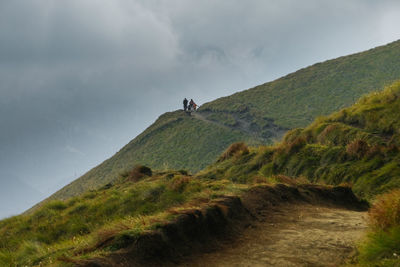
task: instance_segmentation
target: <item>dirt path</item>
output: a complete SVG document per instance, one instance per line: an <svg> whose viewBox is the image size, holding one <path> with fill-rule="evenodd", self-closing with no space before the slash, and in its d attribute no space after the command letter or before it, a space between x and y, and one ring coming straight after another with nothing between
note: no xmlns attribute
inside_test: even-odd
<svg viewBox="0 0 400 267"><path fill-rule="evenodd" d="M222 244L222 249L199 256L182 264L181 266L295 266L339 266L353 253L355 242L360 239L366 227L364 219L366 213L335 208L319 207L306 204L304 205L286 205L271 213L265 215L265 219L255 223L247 229L232 244Z"/></svg>

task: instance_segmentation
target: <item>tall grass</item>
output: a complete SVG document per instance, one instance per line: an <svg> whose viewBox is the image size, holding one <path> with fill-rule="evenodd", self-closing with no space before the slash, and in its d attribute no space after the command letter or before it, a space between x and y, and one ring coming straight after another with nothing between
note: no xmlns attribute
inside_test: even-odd
<svg viewBox="0 0 400 267"><path fill-rule="evenodd" d="M368 214L370 230L364 242L359 246L360 256L359 254L360 263L367 266L400 266L400 190L394 190L378 197Z"/></svg>
<svg viewBox="0 0 400 267"><path fill-rule="evenodd" d="M283 175L293 177L305 177L312 182L321 182L336 185L343 183L352 183L355 193L364 198L371 198L375 195L400 187L400 167L399 163L400 131L400 82L396 82L378 93L373 93L365 97L356 104L326 117L321 117L309 126L303 129L296 129L288 132L281 143L274 146L244 149L240 143L232 145L219 159L216 163L201 174L205 176L245 183L258 176L270 176Z"/></svg>
<svg viewBox="0 0 400 267"><path fill-rule="evenodd" d="M116 250L128 244L139 233L150 229L157 223L168 220L169 216L174 215L169 210L187 205L194 206L198 203L206 202L213 198L226 194L238 193L242 190L243 186L237 186L228 181L200 180L192 176L184 175L185 171L153 173L151 177L141 175L147 168L139 167L142 171L135 169L135 176L137 172L142 176L138 179L133 179L129 173L114 184L82 195L66 201L53 201L43 206L31 214L16 216L0 222L0 266L31 266L38 265L45 266L56 262L57 267L60 263L56 260L61 257L84 257L91 253L106 253L111 250Z"/></svg>
<svg viewBox="0 0 400 267"><path fill-rule="evenodd" d="M372 227L384 230L400 225L400 189L396 189L388 193L379 196L372 207L369 212L369 216L370 224Z"/></svg>
<svg viewBox="0 0 400 267"><path fill-rule="evenodd" d="M241 156L241 155L248 154L249 152L247 145L242 142L236 142L238 143L234 143L228 147L224 153L219 157L218 162L221 162L230 158L235 157L237 158Z"/></svg>

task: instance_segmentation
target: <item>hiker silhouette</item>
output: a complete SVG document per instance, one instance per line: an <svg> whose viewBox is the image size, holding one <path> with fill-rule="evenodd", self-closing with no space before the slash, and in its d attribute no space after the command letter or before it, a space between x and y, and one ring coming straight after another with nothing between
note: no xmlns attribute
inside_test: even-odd
<svg viewBox="0 0 400 267"><path fill-rule="evenodd" d="M188 107L188 100L185 98L184 97L183 103L184 111L186 111Z"/></svg>
<svg viewBox="0 0 400 267"><path fill-rule="evenodd" d="M192 98L191 101L189 103L189 110L192 110L192 108L195 112L197 108L197 105L193 100Z"/></svg>

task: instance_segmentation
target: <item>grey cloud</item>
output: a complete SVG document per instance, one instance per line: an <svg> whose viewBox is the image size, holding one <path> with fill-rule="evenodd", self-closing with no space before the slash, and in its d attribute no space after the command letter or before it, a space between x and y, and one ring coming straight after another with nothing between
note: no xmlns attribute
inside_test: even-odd
<svg viewBox="0 0 400 267"><path fill-rule="evenodd" d="M129 12L119 3L122 1L104 1L100 2L91 0L85 1L70 0L57 2L49 1L40 1L34 2L22 1L8 2L2 5L0 10L2 39L0 53L2 59L7 58L11 61L33 61L33 63L59 62L63 65L73 62L78 62L82 63L89 60L89 67L98 60L114 61L133 57L142 64L147 64L149 59L156 59L161 62L171 59L175 51L176 42L168 26L159 21L153 14L134 1L131 2Z"/></svg>

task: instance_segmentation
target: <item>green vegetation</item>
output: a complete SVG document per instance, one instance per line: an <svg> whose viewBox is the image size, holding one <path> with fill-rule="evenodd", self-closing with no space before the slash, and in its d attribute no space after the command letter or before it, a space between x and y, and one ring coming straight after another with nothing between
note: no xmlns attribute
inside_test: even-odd
<svg viewBox="0 0 400 267"><path fill-rule="evenodd" d="M222 151L232 143L240 140L247 141L253 144L259 144L246 135L239 131L217 126L195 118L182 111L177 111L164 114L152 125L141 134L124 147L115 155L90 171L80 178L65 187L60 191L55 193L50 199L64 199L84 192L89 189L95 189L114 180L122 173L130 168L134 164L143 164L149 166L154 166L158 169L164 170L173 169L183 169L199 170L205 167L208 162L203 159L210 159L214 160Z"/></svg>
<svg viewBox="0 0 400 267"><path fill-rule="evenodd" d="M359 247L360 256L359 257L360 263L364 266L400 266L400 190L398 189L380 196L379 196L372 207L369 212L369 232L365 240Z"/></svg>
<svg viewBox="0 0 400 267"><path fill-rule="evenodd" d="M30 213L0 221L0 266L45 265L68 265L75 260L106 256L129 245L140 236L175 218L179 210L194 209L219 197L229 195L239 195L257 184L285 183L290 184L308 183L351 184L358 195L371 199L375 196L400 187L400 111L400 82L396 82L377 93L373 93L360 99L356 104L326 117L320 117L307 127L289 131L281 143L270 146L249 147L243 142L233 143L208 167L194 176L190 175L185 170L153 172L150 168L140 165L116 175L116 179L100 188L65 200L55 200L47 202ZM396 266L400 236L400 194L398 190L378 198L370 213L370 233L360 248L359 263L374 266ZM222 131L227 130L189 116L182 112L168 114L135 141L119 152L125 158L130 148L138 142L146 142L147 135L168 133L161 138L169 139L169 134L183 134L167 130L179 123L186 130L188 125L198 125L210 131ZM189 143L202 138L204 132L194 136L178 136ZM146 149L155 149L159 143Z"/></svg>
<svg viewBox="0 0 400 267"><path fill-rule="evenodd" d="M208 119L213 121L220 122L223 124L228 126L233 127L237 126L239 124L235 117L231 114L216 112L214 113L212 113L208 116L207 117Z"/></svg>
<svg viewBox="0 0 400 267"><path fill-rule="evenodd" d="M153 229L160 223L171 220L180 209L187 209L195 207L223 195L238 194L248 187L244 185L237 185L225 180L218 181L200 180L192 176L187 176L185 171L177 172L157 172L150 177L144 174L138 182L132 182L132 173L136 175L142 170L149 173L142 167L126 173L113 185L109 184L98 190L88 192L80 196L64 201L57 200L49 202L31 214L12 217L8 219L0 221L0 266L26 266L69 265L59 259L71 258L80 259L96 256L103 256L124 246L126 240L130 240L141 233Z"/></svg>
<svg viewBox="0 0 400 267"><path fill-rule="evenodd" d="M186 169L192 172L197 172L213 162L231 143L243 141L251 145L263 144L267 145L281 138L288 129L295 127L304 127L318 116L325 115L351 104L363 94L379 89L400 77L400 40L393 43L364 52L331 60L305 68L279 79L233 95L221 98L203 105L197 113L203 118L187 116L184 112L172 112L164 114L152 125L113 156L52 196L50 199L63 199L77 195L90 189L96 189L112 181L133 164L143 164L159 170L172 169Z"/></svg>
<svg viewBox="0 0 400 267"><path fill-rule="evenodd" d="M215 100L201 106L201 111L225 112L232 114L240 114L249 118L262 129L265 125L265 119L270 118L279 126L286 128L303 127L313 121L317 116L326 115L352 104L360 97L365 94L376 90L400 78L400 73L400 40L387 45L372 49L364 52L342 57L313 65L271 82L266 83L257 87Z"/></svg>
<svg viewBox="0 0 400 267"><path fill-rule="evenodd" d="M296 129L288 132L285 136L283 142L274 146L263 146L256 148L252 148L247 152L235 157L225 157L203 171L198 175L220 179L228 179L236 182L240 181L246 182L258 176L271 176L281 174L294 177L305 177L310 181L337 185L343 183L354 184L353 189L359 196L368 198L400 186L400 155L399 151L400 127L400 81L389 86L381 93L372 93L368 96L362 98L353 106L342 110L327 117L321 117L305 129Z"/></svg>

